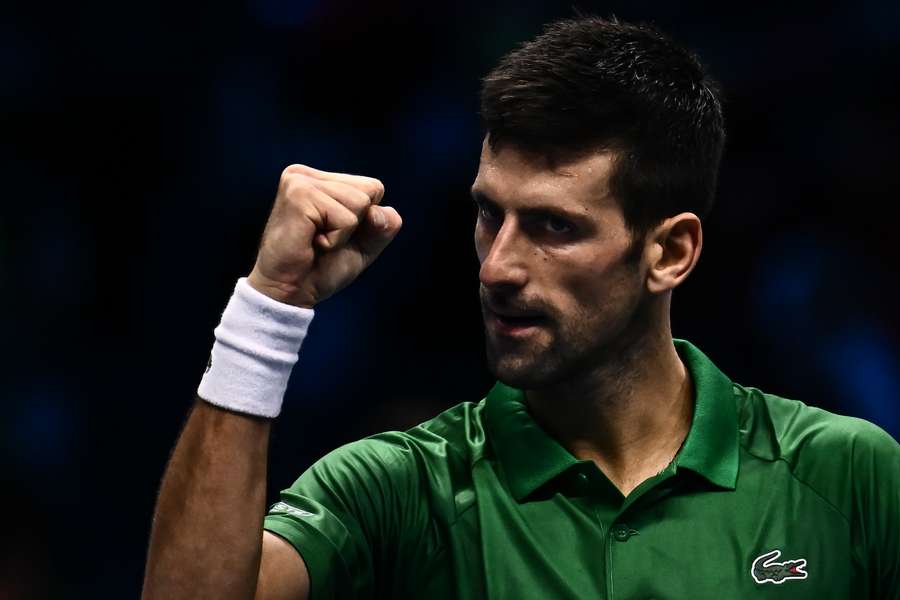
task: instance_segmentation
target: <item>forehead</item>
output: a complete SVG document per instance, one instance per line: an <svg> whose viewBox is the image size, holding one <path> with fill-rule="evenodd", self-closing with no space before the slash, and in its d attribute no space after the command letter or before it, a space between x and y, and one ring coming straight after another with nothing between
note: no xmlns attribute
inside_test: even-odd
<svg viewBox="0 0 900 600"><path fill-rule="evenodd" d="M574 159L552 162L547 157L527 153L512 145L505 145L497 152L492 151L485 137L482 147L478 173L472 187L477 191L497 201L514 201L538 198L545 201L549 199L560 203L577 205L587 209L617 208L610 195L609 178L612 170L614 153L607 150L598 150Z"/></svg>

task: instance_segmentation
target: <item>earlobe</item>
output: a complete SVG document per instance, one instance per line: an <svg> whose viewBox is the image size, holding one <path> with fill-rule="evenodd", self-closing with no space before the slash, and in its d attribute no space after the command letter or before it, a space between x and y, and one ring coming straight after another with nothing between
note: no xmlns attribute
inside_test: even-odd
<svg viewBox="0 0 900 600"><path fill-rule="evenodd" d="M702 246L702 229L700 219L692 213L683 213L665 220L652 235L654 241L653 252L647 276L648 291L659 294L675 288L684 281L696 265Z"/></svg>

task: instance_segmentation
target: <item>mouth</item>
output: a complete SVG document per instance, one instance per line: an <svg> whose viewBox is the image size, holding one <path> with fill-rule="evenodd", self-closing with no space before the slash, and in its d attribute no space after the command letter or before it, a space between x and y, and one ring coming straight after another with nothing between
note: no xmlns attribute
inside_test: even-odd
<svg viewBox="0 0 900 600"><path fill-rule="evenodd" d="M516 315L512 314L503 314L487 309L486 312L488 326L498 333L508 336L523 336L531 333L540 327L547 323L547 318L541 315L535 314Z"/></svg>

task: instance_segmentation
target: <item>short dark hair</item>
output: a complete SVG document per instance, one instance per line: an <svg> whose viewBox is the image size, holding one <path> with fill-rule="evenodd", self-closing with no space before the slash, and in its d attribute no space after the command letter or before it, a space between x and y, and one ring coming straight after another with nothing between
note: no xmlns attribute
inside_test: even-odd
<svg viewBox="0 0 900 600"><path fill-rule="evenodd" d="M580 15L548 24L539 36L512 51L483 80L480 117L493 152L507 143L550 160L571 159L599 149L615 150L616 156L610 181L611 192L622 205L626 223L634 235L642 238L650 228L667 217L687 210L704 219L712 207L725 135L718 85L706 72L698 57L651 25Z"/></svg>

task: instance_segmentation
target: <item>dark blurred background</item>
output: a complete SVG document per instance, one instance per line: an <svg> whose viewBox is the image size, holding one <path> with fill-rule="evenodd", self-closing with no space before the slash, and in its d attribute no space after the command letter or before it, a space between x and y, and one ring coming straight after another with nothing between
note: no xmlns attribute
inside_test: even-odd
<svg viewBox="0 0 900 600"><path fill-rule="evenodd" d="M729 139L722 170L718 204L705 226L705 250L696 272L674 296L673 333L694 342L737 382L877 423L899 436L900 330L897 245L900 73L900 5L884 0L743 4L649 1L594 4L514 1L440 3L259 0L215 3L97 1L59 6L35 3L4 8L0 37L2 139L0 238L0 307L2 311L2 472L0 598L124 598L138 595L158 483L206 362L215 326L237 277L248 274L282 168L292 162L380 178L406 226L376 264L351 286L319 307L274 433L269 502L317 457L345 442L383 429L406 428L455 403L482 399L492 382L484 363L472 230L474 214L467 191L476 173L481 136L476 112L479 81L506 51L539 32L544 22L572 14L572 6L626 20L651 20L699 53L724 86Z"/></svg>

